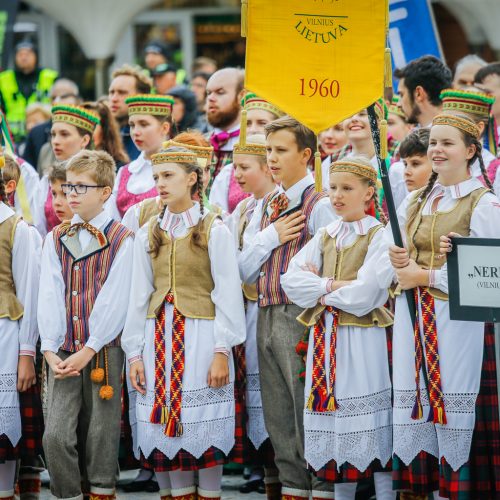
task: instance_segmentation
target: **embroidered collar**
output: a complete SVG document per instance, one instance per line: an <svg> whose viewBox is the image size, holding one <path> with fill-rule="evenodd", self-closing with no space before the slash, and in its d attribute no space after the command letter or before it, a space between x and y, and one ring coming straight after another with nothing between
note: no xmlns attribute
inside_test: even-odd
<svg viewBox="0 0 500 500"><path fill-rule="evenodd" d="M3 202L0 202L0 223L2 223L13 215L15 215L15 213L8 205Z"/></svg>
<svg viewBox="0 0 500 500"><path fill-rule="evenodd" d="M144 167L150 167L151 169L151 161L146 159L145 157L145 153L141 152L139 156L136 159L129 163L128 168L129 172L132 174L136 174L140 172Z"/></svg>
<svg viewBox="0 0 500 500"><path fill-rule="evenodd" d="M362 219L352 222L344 222L341 218L333 222L326 227L326 230L331 237L333 238L343 231L346 233L353 232L359 235L366 235L370 229L376 226L380 225L380 221L373 217L368 215Z"/></svg>
<svg viewBox="0 0 500 500"><path fill-rule="evenodd" d="M429 195L428 199L437 194L438 193L442 193L449 196L454 199L459 199L464 197L468 195L476 189L484 187L482 183L475 177L471 177L455 185L447 186L443 186L438 182L436 182L431 191Z"/></svg>
<svg viewBox="0 0 500 500"><path fill-rule="evenodd" d="M199 221L201 216L199 203L195 202L193 206L187 210L181 213L173 213L168 210L168 206L166 209L163 218L160 222L160 228L165 231L169 231L175 222L176 223L180 219L183 223L186 228L190 228L195 226ZM208 209L205 208L204 212L204 216L208 213Z"/></svg>
<svg viewBox="0 0 500 500"><path fill-rule="evenodd" d="M104 210L91 220L87 222L96 228L101 230L104 229L111 219L105 210ZM75 214L71 220L71 225L85 222L79 215Z"/></svg>

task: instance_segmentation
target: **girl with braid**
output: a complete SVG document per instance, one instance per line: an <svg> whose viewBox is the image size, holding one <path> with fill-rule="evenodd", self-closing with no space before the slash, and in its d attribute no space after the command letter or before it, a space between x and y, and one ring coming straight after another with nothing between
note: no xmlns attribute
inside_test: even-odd
<svg viewBox="0 0 500 500"><path fill-rule="evenodd" d="M386 330L393 322L392 314L383 307L388 298L388 287L380 287L373 269L383 250L384 225L374 217L365 214L365 208L373 199L378 209L376 185L377 173L368 159L360 156L354 156L333 163L330 168L329 193L332 207L340 218L319 231L291 261L288 269L281 279L281 283L289 298L299 306L308 308L296 319L310 330L306 366L304 423L305 445L305 458L319 479L335 484L335 500L354 500L358 480L374 477L377 500L395 500L396 494L392 489L390 462L392 451L392 420L391 387Z"/></svg>
<svg viewBox="0 0 500 500"><path fill-rule="evenodd" d="M165 205L158 217L154 217L136 233L129 312L122 339L124 349L130 365L130 380L136 390L137 446L142 456L154 467L162 499L191 499L220 498L222 467L234 444L234 370L231 348L245 341L245 317L235 248L232 235L216 214L206 210L203 203L203 174L195 153L179 147L173 147L152 156L153 173L157 179L156 185ZM195 485L195 471L198 471L198 491Z"/></svg>
<svg viewBox="0 0 500 500"><path fill-rule="evenodd" d="M35 357L38 334L36 317L37 289L39 274L38 254L33 236L28 225L9 207L0 166L0 349L2 356L0 369L0 499L14 500L14 486L16 467L16 461L24 451L23 441L31 440L38 441L38 435L27 435L23 428L20 407L20 393L28 391L36 384ZM32 428L31 432L37 431Z"/></svg>
<svg viewBox="0 0 500 500"><path fill-rule="evenodd" d="M478 126L468 116L448 113L435 116L431 127L428 154L433 170L427 186L409 194L398 209L398 218L406 248L393 246L390 230L386 232L388 253L383 255L376 267L379 282L386 287L395 281L401 290L413 290L417 312L415 325L411 322L405 296L399 295L396 300L393 346L394 425L393 476L395 488L425 496L434 491L434 497L455 499L496 498L494 491L500 491L498 428L498 405L493 331L481 322L451 320L448 299L448 286L446 254L451 248L451 236L483 238L500 238L500 204L484 171ZM471 174L471 166L478 159L486 186ZM428 386L423 380L422 363L427 365Z"/></svg>

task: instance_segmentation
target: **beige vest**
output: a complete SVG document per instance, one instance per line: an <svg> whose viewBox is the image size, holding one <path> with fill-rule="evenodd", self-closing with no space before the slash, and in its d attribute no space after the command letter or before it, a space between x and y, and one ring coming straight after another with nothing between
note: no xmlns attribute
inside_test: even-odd
<svg viewBox="0 0 500 500"><path fill-rule="evenodd" d="M155 198L148 198L142 201L140 205L140 209L138 221L140 227L147 223L151 218L151 217L159 215L162 209L161 205L161 201L157 200L155 196Z"/></svg>
<svg viewBox="0 0 500 500"><path fill-rule="evenodd" d="M336 280L343 281L351 281L356 279L358 271L363 264L371 241L376 232L383 226L381 224L370 229L366 235L361 235L349 246L345 247L340 250L336 249L336 238L331 238L329 234L325 231L323 243L323 277L332 277ZM393 316L386 308L380 307L363 316L359 317L344 311L339 311L339 325L344 326L373 327L373 326L386 327L393 324ZM314 307L305 310L297 319L306 326L313 326L319 319L326 306L319 304Z"/></svg>
<svg viewBox="0 0 500 500"><path fill-rule="evenodd" d="M211 228L214 220L218 218L217 214L209 213L201 222L201 243L205 248L197 247L192 241L193 228L183 237L176 239L172 241L165 231L161 231L162 244L156 257L151 254L151 258L155 289L151 297L148 310L148 318L154 318L159 311L168 292L172 291L174 298L174 305L184 317L203 319L215 319L215 306L212 301L211 296L214 287L208 250L208 242ZM153 230L157 223L157 218L153 217L149 223L149 241L151 246Z"/></svg>
<svg viewBox="0 0 500 500"><path fill-rule="evenodd" d="M247 220L246 213L247 208L250 198L246 198L242 203L238 228L238 242L240 252L243 247L243 236L249 221ZM257 287L256 283L252 284L243 283L242 288L245 299L256 302L258 298Z"/></svg>
<svg viewBox="0 0 500 500"><path fill-rule="evenodd" d="M454 208L446 212L436 211L430 215L422 215L426 200L423 200L419 205L418 200L421 190L417 191L410 201L407 209L408 219L406 226L406 232L409 255L418 265L425 269L440 269L447 260L439 258L440 236L455 232L465 237L469 236L471 219L473 211L482 196L490 190L483 188L479 188L459 199ZM448 295L436 288L430 288L431 295L442 300L448 300Z"/></svg>
<svg viewBox="0 0 500 500"><path fill-rule="evenodd" d="M23 315L23 306L16 296L15 285L12 270L12 251L17 224L21 218L15 215L13 215L0 224L0 314L0 318L8 318L13 321L20 319Z"/></svg>

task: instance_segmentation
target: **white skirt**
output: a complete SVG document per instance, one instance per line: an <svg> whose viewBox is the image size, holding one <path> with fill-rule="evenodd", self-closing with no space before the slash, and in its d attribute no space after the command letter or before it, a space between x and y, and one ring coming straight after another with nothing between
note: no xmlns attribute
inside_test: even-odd
<svg viewBox="0 0 500 500"><path fill-rule="evenodd" d="M182 384L182 401L181 420L183 427L183 434L179 437L167 437L164 433L165 424L151 424L150 417L154 401L155 369L155 350L154 341L155 319L148 319L146 323L145 342L143 354L146 380L146 395L136 394L136 418L131 420L131 425L136 420L137 447L147 458L155 448L172 460L181 449L198 458L213 445L227 455L234 445L235 415L234 386L234 367L231 355L229 359L230 375L230 384L218 389L210 388L207 383L208 372L214 356L215 342L213 332L213 321L186 318L184 338L185 348L185 366ZM165 303L165 363L167 404L169 400L173 305Z"/></svg>
<svg viewBox="0 0 500 500"><path fill-rule="evenodd" d="M376 458L384 465L391 459L392 447L392 425L391 384L389 372L386 332L385 328L374 327L366 328L339 325L337 333L335 397L339 408L333 412L315 412L306 408L304 412L305 458L314 470L318 470L334 459L338 467L346 463L350 464L363 473ZM306 368L305 401L309 398L312 380L313 352L313 326L310 331ZM330 374L329 352L331 337L332 313L325 312L326 329L325 344L327 382Z"/></svg>
<svg viewBox="0 0 500 500"><path fill-rule="evenodd" d="M448 302L435 298L436 323L440 361L441 383L443 392L447 425L435 424L426 420L429 414L429 403L422 375L420 381L423 416L422 420L412 420L411 415L415 399L415 354L413 328L410 321L406 299L404 295L397 297L393 342L394 428L394 452L407 466L422 450L440 459L444 457L447 462L455 471L469 459L473 431L475 424L475 405L480 385L484 338L484 323L457 321L450 320ZM423 345L423 329L421 320L421 337Z"/></svg>
<svg viewBox="0 0 500 500"><path fill-rule="evenodd" d="M7 318L0 318L0 353L2 353L2 361L0 364L0 435L6 435L13 447L17 445L22 435L19 401L19 395L17 389L17 371L19 355L19 322L11 320Z"/></svg>

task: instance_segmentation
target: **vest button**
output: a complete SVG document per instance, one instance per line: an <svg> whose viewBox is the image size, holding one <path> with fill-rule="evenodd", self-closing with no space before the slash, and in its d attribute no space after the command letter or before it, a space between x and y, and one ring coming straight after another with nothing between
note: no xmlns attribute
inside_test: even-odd
<svg viewBox="0 0 500 500"><path fill-rule="evenodd" d="M75 296L79 295L78 294L78 293L75 289L73 292L72 290L72 295Z"/></svg>
<svg viewBox="0 0 500 500"><path fill-rule="evenodd" d="M259 274L260 277L264 277L265 276L265 272L261 271Z"/></svg>
<svg viewBox="0 0 500 500"><path fill-rule="evenodd" d="M76 316L73 316L73 320L76 321L78 321L79 317L78 319L78 316L74 315Z"/></svg>
<svg viewBox="0 0 500 500"><path fill-rule="evenodd" d="M81 268L77 265L75 267L74 265L74 270L77 271Z"/></svg>
<svg viewBox="0 0 500 500"><path fill-rule="evenodd" d="M264 298L263 294L259 294L258 298L259 296L259 299L263 300L262 299Z"/></svg>
<svg viewBox="0 0 500 500"><path fill-rule="evenodd" d="M74 342L76 346L80 345L80 342L77 338Z"/></svg>

